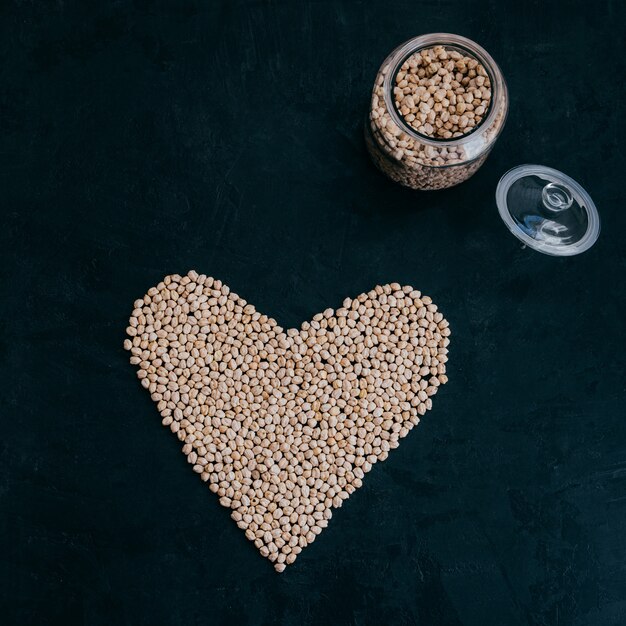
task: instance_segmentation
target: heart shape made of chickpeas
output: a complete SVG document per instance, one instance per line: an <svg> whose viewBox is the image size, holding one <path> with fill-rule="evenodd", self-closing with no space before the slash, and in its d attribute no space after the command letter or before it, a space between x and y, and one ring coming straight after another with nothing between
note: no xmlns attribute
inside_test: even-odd
<svg viewBox="0 0 626 626"><path fill-rule="evenodd" d="M137 376L156 404L164 425L177 435L189 463L249 538L280 573L324 530L333 513L358 487L376 462L383 461L432 406L432 397L447 380L445 373L450 327L431 299L410 287L394 283L380 286L345 302L336 311L328 309L297 329L285 330L218 280L190 271L186 276L169 275L134 303L124 347L131 352L130 362L138 367Z"/></svg>

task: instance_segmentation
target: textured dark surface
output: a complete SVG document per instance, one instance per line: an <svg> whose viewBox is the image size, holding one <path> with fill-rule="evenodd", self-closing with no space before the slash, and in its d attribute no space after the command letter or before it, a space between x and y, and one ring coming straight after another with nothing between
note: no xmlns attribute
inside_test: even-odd
<svg viewBox="0 0 626 626"><path fill-rule="evenodd" d="M0 9L0 90L2 222L0 229L0 409L3 429L0 463L0 620L2 624L429 625L622 625L626 623L626 442L624 362L625 269L623 171L623 4L616 2L462 2L149 2L59 2L5 2ZM216 276L287 327L383 281L411 284L435 298L453 327L449 381L418 428L384 464L378 465L321 536L283 576L274 573L187 465L176 439L165 430L121 347L133 300L164 275L192 268ZM395 187L372 168L365 153L360 129L377 66L392 47L413 35L437 31L455 32L477 40L497 59L509 84L512 108L504 134L481 172L457 189L421 194ZM563 170L586 186L600 209L603 231L596 246L580 257L559 260L522 249L500 221L493 201L496 182L508 168L523 162L540 162Z"/></svg>

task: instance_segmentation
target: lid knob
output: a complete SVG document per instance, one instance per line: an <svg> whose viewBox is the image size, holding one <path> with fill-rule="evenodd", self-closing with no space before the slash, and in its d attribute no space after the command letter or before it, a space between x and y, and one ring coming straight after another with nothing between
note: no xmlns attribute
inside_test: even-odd
<svg viewBox="0 0 626 626"><path fill-rule="evenodd" d="M570 207L573 202L573 197L568 188L558 183L547 183L542 190L542 198L544 206L549 210L554 211L561 211Z"/></svg>

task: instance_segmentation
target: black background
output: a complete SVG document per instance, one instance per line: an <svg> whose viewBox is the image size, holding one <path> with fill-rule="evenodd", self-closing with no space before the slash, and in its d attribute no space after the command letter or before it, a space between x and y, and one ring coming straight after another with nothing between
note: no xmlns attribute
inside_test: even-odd
<svg viewBox="0 0 626 626"><path fill-rule="evenodd" d="M626 621L626 446L624 362L625 264L623 3L608 0L567 2L430 1L306 2L58 2L8 2L0 8L1 222L0 226L1 504L1 620L2 624L430 625L623 625ZM288 328L381 282L410 283L437 301L453 328L448 383L420 425L336 515L323 535L281 576L261 557L186 463L176 439L160 426L157 410L136 380L121 344L133 301L165 275L193 268L219 278ZM449 191L418 193L399 188L377 173L364 152L362 125L376 69L390 49L414 35L438 31L459 33L480 42L498 61L508 82L512 102L506 129L485 166L468 182ZM493 201L497 180L508 168L526 162L546 164L565 171L588 188L602 215L602 233L595 247L579 257L557 259L523 249L502 224Z"/></svg>

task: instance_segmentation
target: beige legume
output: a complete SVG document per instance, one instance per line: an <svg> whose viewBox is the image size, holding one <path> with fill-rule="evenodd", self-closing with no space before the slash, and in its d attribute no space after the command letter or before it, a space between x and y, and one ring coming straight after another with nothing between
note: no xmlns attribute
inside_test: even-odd
<svg viewBox="0 0 626 626"><path fill-rule="evenodd" d="M454 64L450 59L450 51L443 46L434 46L413 53L401 66L395 78L396 86L394 93L395 106L408 124L417 131L430 137L446 138L446 133L456 133L465 134L481 123L485 112L489 107L491 100L491 82L485 68L474 58L463 54ZM433 114L428 123L424 124L416 116L419 112L428 114L432 110ZM445 103L438 107L429 105L431 94L434 103ZM416 99L428 98L417 106ZM461 118L448 116L455 113L459 115L465 114Z"/></svg>

